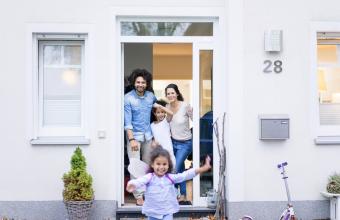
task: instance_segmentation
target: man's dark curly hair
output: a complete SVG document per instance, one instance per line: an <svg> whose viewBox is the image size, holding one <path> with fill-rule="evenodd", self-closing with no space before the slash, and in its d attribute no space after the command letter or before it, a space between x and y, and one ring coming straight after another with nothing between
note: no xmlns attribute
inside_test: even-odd
<svg viewBox="0 0 340 220"><path fill-rule="evenodd" d="M133 70L128 79L130 86L134 88L135 82L138 77L141 77L146 80L146 91L150 91L150 92L154 93L152 86L152 75L148 70L144 69L136 68L138 69Z"/></svg>

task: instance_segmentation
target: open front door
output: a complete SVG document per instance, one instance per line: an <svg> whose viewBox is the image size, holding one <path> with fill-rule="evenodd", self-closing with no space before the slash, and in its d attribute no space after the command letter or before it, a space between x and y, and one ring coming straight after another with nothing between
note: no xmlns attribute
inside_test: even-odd
<svg viewBox="0 0 340 220"><path fill-rule="evenodd" d="M199 20L195 22L190 21L193 18L186 18L191 22L171 22L155 21L155 18L145 19L141 21L130 21L134 19L124 19L119 22L119 55L121 57L119 70L122 74L122 78L121 82L124 86L124 92L127 92L129 87L127 80L132 70L136 68L144 68L150 71L153 76L153 80L152 84L155 96L159 99L166 100L164 88L169 84L174 83L179 87L186 103L189 103L193 108L193 120L192 124L193 136L193 152L185 162L185 168L198 167L203 163L207 154L213 159L213 168L210 172L206 173L187 182L187 199L192 202L193 206L207 206L206 197L209 190L217 188L217 179L218 169L216 159L217 152L214 148L213 133L213 76L214 38L213 31L214 19L208 19L205 21ZM130 174L127 169L129 163L129 159L127 155L127 148L123 128L122 130L121 141L124 146L123 156L121 155L122 160L121 172L124 177L121 182L121 197L120 206L135 206L135 198L124 190L126 182L130 179ZM124 111L122 108L122 122L124 115ZM165 26L174 28L164 28Z"/></svg>
<svg viewBox="0 0 340 220"><path fill-rule="evenodd" d="M206 199L208 191L218 187L213 173L218 173L217 168L213 166L215 157L214 153L213 134L213 125L212 127L213 119L213 59L214 51L212 45L209 43L193 43L193 107L194 111L193 124L193 164L195 168L203 164L207 155L209 155L212 159L212 169L210 172L202 174L201 176L194 179L193 184L193 201L195 206L206 206L207 204Z"/></svg>

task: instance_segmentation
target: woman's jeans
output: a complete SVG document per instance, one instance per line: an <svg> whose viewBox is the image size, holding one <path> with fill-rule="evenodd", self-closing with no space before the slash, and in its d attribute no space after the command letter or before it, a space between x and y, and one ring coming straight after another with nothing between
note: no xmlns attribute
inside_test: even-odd
<svg viewBox="0 0 340 220"><path fill-rule="evenodd" d="M173 139L172 138L173 147L176 160L176 166L175 168L177 173L181 173L185 170L185 166L184 162L188 156L189 155L192 153L192 139L187 140L185 141L181 141ZM180 194L186 196L186 183L185 181L175 185L176 187L180 186Z"/></svg>

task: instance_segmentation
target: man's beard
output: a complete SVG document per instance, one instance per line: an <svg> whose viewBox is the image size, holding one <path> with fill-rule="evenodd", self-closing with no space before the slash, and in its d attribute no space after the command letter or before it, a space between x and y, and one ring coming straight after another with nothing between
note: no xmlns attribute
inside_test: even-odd
<svg viewBox="0 0 340 220"><path fill-rule="evenodd" d="M135 90L141 93L147 90L145 89L147 88L142 87L135 87Z"/></svg>

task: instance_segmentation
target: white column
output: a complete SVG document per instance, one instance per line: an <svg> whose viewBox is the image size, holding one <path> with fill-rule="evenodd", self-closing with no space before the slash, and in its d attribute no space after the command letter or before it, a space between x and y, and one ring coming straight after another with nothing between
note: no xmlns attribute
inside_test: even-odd
<svg viewBox="0 0 340 220"><path fill-rule="evenodd" d="M330 219L333 220L340 220L340 197L338 196L331 198L330 201Z"/></svg>
<svg viewBox="0 0 340 220"><path fill-rule="evenodd" d="M227 141L227 187L228 199L230 202L239 201L244 201L245 197L245 184L244 175L245 171L244 156L244 103L244 77L244 55L243 51L244 43L243 14L244 6L244 1L236 0L229 0L226 7L227 20L226 29L227 40L226 49L227 53L226 57L227 87L227 98L228 106L227 117L228 121L227 132L227 137L225 137Z"/></svg>

